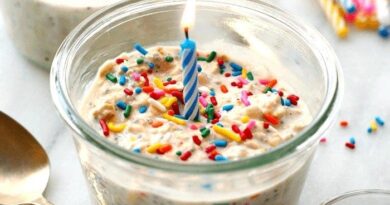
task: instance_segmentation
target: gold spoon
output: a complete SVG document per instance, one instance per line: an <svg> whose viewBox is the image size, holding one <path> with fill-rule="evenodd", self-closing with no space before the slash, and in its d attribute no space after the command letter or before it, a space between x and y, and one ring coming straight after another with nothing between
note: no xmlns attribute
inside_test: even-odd
<svg viewBox="0 0 390 205"><path fill-rule="evenodd" d="M21 204L25 203L39 205L52 205L42 195L48 183L50 172L50 168L48 156L42 147L34 138L30 133L17 122L2 112L0 110L0 204L10 205L17 204Z"/></svg>

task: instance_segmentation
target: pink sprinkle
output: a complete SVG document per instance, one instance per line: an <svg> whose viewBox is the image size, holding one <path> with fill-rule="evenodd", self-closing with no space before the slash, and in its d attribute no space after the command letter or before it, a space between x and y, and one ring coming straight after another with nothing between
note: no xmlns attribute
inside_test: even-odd
<svg viewBox="0 0 390 205"><path fill-rule="evenodd" d="M324 137L320 139L320 143L326 143L327 141L328 140Z"/></svg>
<svg viewBox="0 0 390 205"><path fill-rule="evenodd" d="M197 128L199 127L195 124L191 124L190 127L190 129L195 130L199 129Z"/></svg>
<svg viewBox="0 0 390 205"><path fill-rule="evenodd" d="M243 76L240 76L236 79L238 79L238 81L245 85L248 84L248 80L247 80L243 78L241 77Z"/></svg>
<svg viewBox="0 0 390 205"><path fill-rule="evenodd" d="M200 104L201 103L203 107L207 107L208 104L206 100L203 96L200 96L199 99Z"/></svg>
<svg viewBox="0 0 390 205"><path fill-rule="evenodd" d="M158 89L154 89L154 91L153 92L157 94L162 96L166 94L165 93L163 90Z"/></svg>
<svg viewBox="0 0 390 205"><path fill-rule="evenodd" d="M134 72L131 74L133 79L136 81L140 81L140 79L141 75L139 73L135 72Z"/></svg>
<svg viewBox="0 0 390 205"><path fill-rule="evenodd" d="M209 95L208 94L207 92L202 92L201 95L202 96L205 98Z"/></svg>
<svg viewBox="0 0 390 205"><path fill-rule="evenodd" d="M249 100L248 99L248 92L244 90L244 91L241 92L241 100L245 106L249 106L250 104Z"/></svg>
<svg viewBox="0 0 390 205"><path fill-rule="evenodd" d="M246 128L252 130L254 128L255 128L256 125L256 121L254 120L250 120L248 123Z"/></svg>
<svg viewBox="0 0 390 205"><path fill-rule="evenodd" d="M373 14L376 8L375 7L375 2L374 4L373 0L368 0L364 1L362 8L363 12L367 15L369 15Z"/></svg>
<svg viewBox="0 0 390 205"><path fill-rule="evenodd" d="M265 79L260 79L259 82L260 84L265 85L269 84L270 81Z"/></svg>

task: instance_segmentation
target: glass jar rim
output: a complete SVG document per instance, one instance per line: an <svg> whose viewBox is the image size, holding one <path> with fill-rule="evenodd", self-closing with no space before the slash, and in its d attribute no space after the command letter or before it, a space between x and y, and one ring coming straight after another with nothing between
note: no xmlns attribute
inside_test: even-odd
<svg viewBox="0 0 390 205"><path fill-rule="evenodd" d="M282 158L290 157L307 149L312 145L317 142L317 138L313 137L316 133L322 133L329 125L340 103L341 94L343 89L342 73L340 64L333 50L327 41L323 38L319 32L292 16L277 8L265 2L256 2L252 0L232 0L227 2L223 0L198 0L196 4L209 3L233 6L239 8L244 8L269 16L295 31L308 46L316 57L323 72L326 84L326 95L320 110L309 125L301 132L297 136L269 151L259 155L239 160L224 162L217 165L213 163L195 164L189 164L160 160L130 152L112 143L105 139L95 130L88 125L81 117L71 102L67 88L67 72L70 66L71 53L77 50L78 44L93 28L106 20L112 15L116 14L126 7L128 11L135 12L142 7L144 12L146 8L151 7L180 4L184 4L187 0L143 0L137 2L127 1L123 1L108 7L92 15L86 19L71 32L60 47L53 61L52 67L50 84L52 97L59 113L75 133L103 151L129 162L143 166L157 169L180 172L213 173L239 170L262 166L270 164Z"/></svg>
<svg viewBox="0 0 390 205"><path fill-rule="evenodd" d="M386 196L390 198L390 190L378 189L362 189L360 190L356 190L347 192L332 198L332 199L327 200L324 202L320 204L323 205L332 205L336 203L340 202L346 199L350 199L351 198L360 196L377 195Z"/></svg>

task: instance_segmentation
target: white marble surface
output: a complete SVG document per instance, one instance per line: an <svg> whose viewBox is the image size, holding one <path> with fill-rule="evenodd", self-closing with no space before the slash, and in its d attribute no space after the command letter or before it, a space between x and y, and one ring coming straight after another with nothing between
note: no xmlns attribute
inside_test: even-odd
<svg viewBox="0 0 390 205"><path fill-rule="evenodd" d="M329 142L320 146L313 161L301 199L300 205L315 205L329 197L354 189L373 188L383 188L390 189L390 161L388 157L390 152L390 131L386 126L377 133L369 136L365 131L371 118L379 114L386 120L390 120L390 92L386 89L390 88L390 40L386 41L379 38L374 32L353 32L347 40L339 40L334 34L324 17L316 1L312 0L291 0L285 1L279 0L274 3L299 16L316 27L329 41L334 47L343 67L345 76L345 91L344 100L338 120L345 119L350 121L351 126L345 130L334 125L327 134ZM2 22L0 20L0 58L2 62L0 69L0 109L13 117L26 127L39 141L47 149L51 162L51 178L45 194L47 198L57 205L65 204L80 205L89 204L88 193L72 140L64 124L56 113L49 91L49 74L46 70L36 67L19 55L12 45L4 30ZM344 143L353 134L357 140L357 149L352 151L344 147Z"/></svg>

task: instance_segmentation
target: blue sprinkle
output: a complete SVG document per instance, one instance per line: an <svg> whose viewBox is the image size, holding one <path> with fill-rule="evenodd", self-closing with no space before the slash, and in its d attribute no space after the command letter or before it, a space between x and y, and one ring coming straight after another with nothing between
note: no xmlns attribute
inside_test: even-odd
<svg viewBox="0 0 390 205"><path fill-rule="evenodd" d="M187 119L183 116L181 115L174 115L175 117L186 120Z"/></svg>
<svg viewBox="0 0 390 205"><path fill-rule="evenodd" d="M140 94L142 91L143 90L139 87L136 87L134 90L136 94Z"/></svg>
<svg viewBox="0 0 390 205"><path fill-rule="evenodd" d="M207 184L203 184L202 187L203 189L211 191L212 189L212 184L208 183Z"/></svg>
<svg viewBox="0 0 390 205"><path fill-rule="evenodd" d="M223 65L219 65L220 70L221 69L225 69L226 67L224 64Z"/></svg>
<svg viewBox="0 0 390 205"><path fill-rule="evenodd" d="M231 66L233 71L240 71L241 72L243 68L241 68L243 67L235 63L231 62L230 65Z"/></svg>
<svg viewBox="0 0 390 205"><path fill-rule="evenodd" d="M220 121L218 124L217 122L217 126L224 127L222 123L221 125Z"/></svg>
<svg viewBox="0 0 390 205"><path fill-rule="evenodd" d="M291 106L291 101L288 99L283 99L284 103L282 103L286 106Z"/></svg>
<svg viewBox="0 0 390 205"><path fill-rule="evenodd" d="M381 117L377 116L376 115L375 120L377 123L378 124L381 126L384 126L385 123Z"/></svg>
<svg viewBox="0 0 390 205"><path fill-rule="evenodd" d="M154 69L155 65L156 64L149 62L151 63L148 63L150 69Z"/></svg>
<svg viewBox="0 0 390 205"><path fill-rule="evenodd" d="M215 90L214 89L210 89L210 93L208 93L212 96L215 96Z"/></svg>
<svg viewBox="0 0 390 205"><path fill-rule="evenodd" d="M281 98L281 105L284 106L285 104L285 102L283 98Z"/></svg>
<svg viewBox="0 0 390 205"><path fill-rule="evenodd" d="M225 105L221 108L225 111L229 111L233 109L234 105L232 104L228 104L226 105Z"/></svg>
<svg viewBox="0 0 390 205"><path fill-rule="evenodd" d="M198 63L197 68L198 72L202 72L202 68Z"/></svg>
<svg viewBox="0 0 390 205"><path fill-rule="evenodd" d="M378 34L383 38L388 38L390 34L390 26L380 26L380 28L378 30Z"/></svg>
<svg viewBox="0 0 390 205"><path fill-rule="evenodd" d="M143 46L138 43L136 43L135 45L134 43L134 48L143 55L146 55L148 53L147 49L146 51L144 47L143 49Z"/></svg>
<svg viewBox="0 0 390 205"><path fill-rule="evenodd" d="M140 106L139 109L140 114L141 113L145 113L147 111L148 107L146 106Z"/></svg>
<svg viewBox="0 0 390 205"><path fill-rule="evenodd" d="M235 77L238 76L242 75L242 72L240 71L233 71L231 75Z"/></svg>
<svg viewBox="0 0 390 205"><path fill-rule="evenodd" d="M124 101L118 101L116 105L118 105L116 106L123 110L125 110L127 105Z"/></svg>
<svg viewBox="0 0 390 205"><path fill-rule="evenodd" d="M227 145L227 141L222 139L217 139L214 141L214 145L217 147L226 147Z"/></svg>
<svg viewBox="0 0 390 205"><path fill-rule="evenodd" d="M141 151L140 147L135 147L133 150L133 152L138 153L142 152Z"/></svg>
<svg viewBox="0 0 390 205"><path fill-rule="evenodd" d="M278 93L278 90L274 88L273 88L270 90L274 93Z"/></svg>
<svg viewBox="0 0 390 205"><path fill-rule="evenodd" d="M228 159L222 155L216 155L215 157L215 161L225 161Z"/></svg>
<svg viewBox="0 0 390 205"><path fill-rule="evenodd" d="M123 75L121 75L119 80L119 84L123 86L124 84L125 86L126 81L127 81L125 76Z"/></svg>
<svg viewBox="0 0 390 205"><path fill-rule="evenodd" d="M128 67L126 66L122 66L121 69L125 74L128 70Z"/></svg>
<svg viewBox="0 0 390 205"><path fill-rule="evenodd" d="M354 137L350 137L349 141L350 143L355 145L356 141Z"/></svg>
<svg viewBox="0 0 390 205"><path fill-rule="evenodd" d="M367 129L367 131L368 133L372 133L372 128L371 127Z"/></svg>

